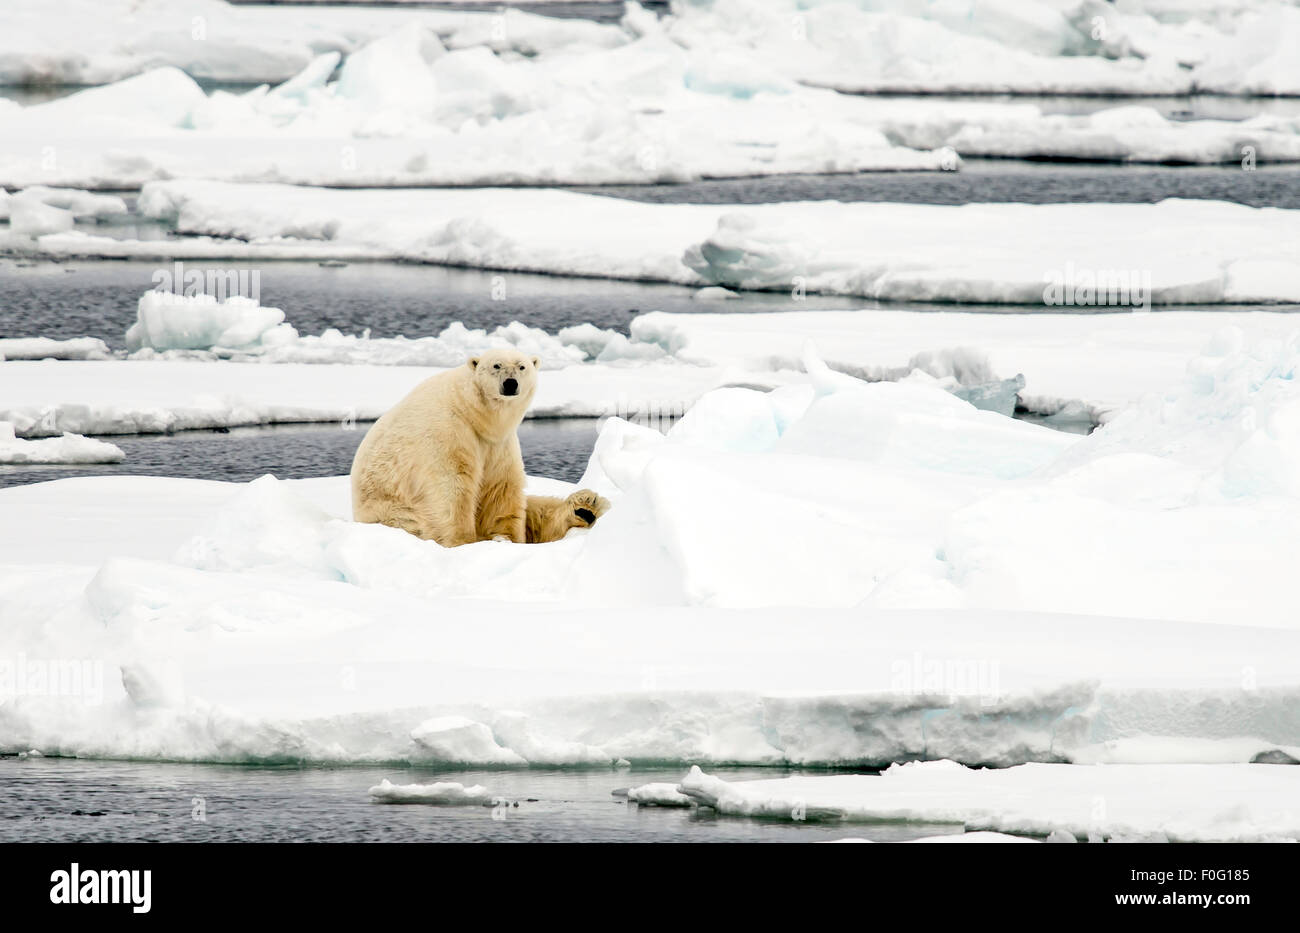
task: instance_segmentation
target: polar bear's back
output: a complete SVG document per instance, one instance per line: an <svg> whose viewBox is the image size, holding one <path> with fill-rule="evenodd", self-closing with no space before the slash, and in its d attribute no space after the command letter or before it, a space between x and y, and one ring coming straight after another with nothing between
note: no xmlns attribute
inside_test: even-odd
<svg viewBox="0 0 1300 933"><path fill-rule="evenodd" d="M359 445L352 465L351 479L354 520L406 526L399 513L424 497L424 487L432 477L441 473L441 459L456 440L471 440L472 426L452 414L458 398L470 387L465 368L460 367L435 375L423 381L372 426Z"/></svg>

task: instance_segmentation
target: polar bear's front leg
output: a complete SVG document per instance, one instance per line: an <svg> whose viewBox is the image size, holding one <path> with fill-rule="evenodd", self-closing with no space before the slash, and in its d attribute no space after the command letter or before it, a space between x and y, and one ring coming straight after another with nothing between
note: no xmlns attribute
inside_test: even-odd
<svg viewBox="0 0 1300 933"><path fill-rule="evenodd" d="M479 489L481 468L474 457L463 452L457 452L451 456L453 472L448 476L441 500L446 503L446 531L441 535L436 536L435 540L447 547L453 547L478 541L477 524Z"/></svg>
<svg viewBox="0 0 1300 933"><path fill-rule="evenodd" d="M562 539L571 528L590 526L610 508L610 502L591 490L585 489L573 493L563 499L557 497L527 496L527 543L545 543Z"/></svg>
<svg viewBox="0 0 1300 933"><path fill-rule="evenodd" d="M526 497L521 483L511 478L484 489L481 496L477 523L480 539L503 539L518 543L525 542Z"/></svg>

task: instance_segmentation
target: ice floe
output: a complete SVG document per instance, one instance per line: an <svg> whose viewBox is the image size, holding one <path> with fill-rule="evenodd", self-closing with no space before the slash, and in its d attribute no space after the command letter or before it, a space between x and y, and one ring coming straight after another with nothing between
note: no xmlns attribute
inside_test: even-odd
<svg viewBox="0 0 1300 933"><path fill-rule="evenodd" d="M963 824L968 833L1068 834L1084 841L1224 842L1294 842L1300 840L1300 816L1294 807L1295 775L1285 768L1255 765L1115 765L1100 767L1030 764L999 770L972 770L946 760L895 765L880 775L810 776L754 781L727 781L693 768L678 787L681 793L724 814L788 820L837 819L862 822L926 822Z"/></svg>
<svg viewBox="0 0 1300 933"><path fill-rule="evenodd" d="M18 49L0 48L0 76L43 71L73 81L119 80L44 103L0 105L0 184L133 188L151 180L184 177L334 186L523 185L639 183L794 173L959 169L961 155L1041 156L1122 161L1231 163L1300 160L1296 119L1268 113L1247 121L1169 121L1150 108L1118 108L1087 117L1054 116L1031 104L961 100L903 101L828 90L1069 94L1188 94L1201 87L1215 93L1300 94L1287 40L1300 26L1300 10L1263 3L1209 21L1169 22L1093 0L1067 6L1033 2L827 4L738 0L679 4L661 21L632 4L622 26L497 12L310 10L291 18L283 7L230 7L215 0L188 0L193 15L60 0L100 41L83 48L59 48L65 32L35 25L50 7L18 2L3 11ZM206 93L196 81L244 68L258 88ZM154 26L107 52L124 23L147 22Z"/></svg>
<svg viewBox="0 0 1300 933"><path fill-rule="evenodd" d="M886 300L1039 305L1050 308L1145 308L1161 304L1249 304L1300 301L1300 227L1294 211L1221 202L1172 199L1152 204L926 204L803 202L745 205L651 204L556 190L329 190L293 186L177 181L149 183L141 194L138 210L192 237L153 241L111 240L78 231L46 235L27 247L0 236L0 244L52 256L131 256L195 258L386 258L482 268L788 292L794 299L810 291Z"/></svg>
<svg viewBox="0 0 1300 933"><path fill-rule="evenodd" d="M29 440L16 437L14 427L11 423L0 421L0 464L59 464L114 463L122 461L124 457L122 450L112 444L75 434L65 433L59 437L52 437L36 440Z"/></svg>
<svg viewBox="0 0 1300 933"><path fill-rule="evenodd" d="M482 785L467 786L458 782L437 782L430 784L414 784L396 785L385 779L380 784L370 788L369 795L379 803L402 804L468 805L490 806L493 802L493 795Z"/></svg>
<svg viewBox="0 0 1300 933"><path fill-rule="evenodd" d="M0 360L41 360L45 359L68 360L97 360L109 359L111 355L108 345L100 338L86 337L59 339L44 337L10 337L0 339Z"/></svg>
<svg viewBox="0 0 1300 933"><path fill-rule="evenodd" d="M1300 521L1295 475L1296 343L1225 334L1193 360L1184 380L1082 439L979 411L927 382L864 383L805 360L806 382L766 392L732 387L705 397L665 435L620 419L607 420L583 480L615 502L598 525L542 547L485 542L449 550L390 528L350 523L346 479L228 484L135 477L71 480L0 490L6 519L38 531L0 542L0 650L9 696L0 705L0 748L62 754L215 760L399 761L504 766L643 762L879 765L920 758L998 765L1037 762L1239 763L1300 757L1294 659L1300 640L1286 589ZM50 693L11 673L59 659L98 669L101 691ZM564 485L533 478L535 491L562 492ZM1115 823L1113 834L1148 830Z"/></svg>

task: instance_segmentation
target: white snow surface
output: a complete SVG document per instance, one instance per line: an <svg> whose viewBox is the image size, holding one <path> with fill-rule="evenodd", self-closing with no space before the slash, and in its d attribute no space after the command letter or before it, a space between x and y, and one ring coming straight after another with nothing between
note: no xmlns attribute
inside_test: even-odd
<svg viewBox="0 0 1300 933"><path fill-rule="evenodd" d="M1055 831L1091 841L1229 842L1300 842L1300 814L1293 805L1300 776L1294 768L1265 765L1110 765L1106 767L1031 763L1005 769L974 770L943 760L894 765L880 775L806 776L768 780L729 782L693 767L678 787L681 793L724 814L781 819L820 819L862 822L923 822L963 824L967 834L1008 833L1047 836ZM917 841L1004 841L948 836Z"/></svg>
<svg viewBox="0 0 1300 933"><path fill-rule="evenodd" d="M235 761L408 761L472 766L609 765L614 762L868 764L943 757L966 763L1243 763L1270 751L1300 757L1300 630L1290 609L1291 556L1300 548L1298 342L1246 339L1229 329L1190 362L1185 378L1082 439L978 410L925 381L866 384L805 358L806 382L766 392L732 387L707 395L665 435L610 418L582 481L614 501L597 526L546 546L485 542L449 550L386 527L350 523L347 479L225 483L141 477L83 478L0 490L5 525L25 532L0 538L0 749L92 756ZM100 676L53 690L47 667L83 661ZM534 478L533 491L562 494L567 485ZM49 363L46 368L120 366L112 363Z"/></svg>
<svg viewBox="0 0 1300 933"><path fill-rule="evenodd" d="M113 444L71 433L65 433L58 437L30 440L16 437L14 427L10 422L0 421L0 464L66 464L111 463L121 462L124 458L122 450Z"/></svg>

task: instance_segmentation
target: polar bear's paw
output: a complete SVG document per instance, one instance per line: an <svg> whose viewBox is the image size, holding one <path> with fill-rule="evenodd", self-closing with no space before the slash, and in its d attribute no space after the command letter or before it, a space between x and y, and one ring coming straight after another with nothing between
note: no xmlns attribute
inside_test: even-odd
<svg viewBox="0 0 1300 933"><path fill-rule="evenodd" d="M566 503L572 510L574 527L588 527L594 524L599 517L609 510L610 504L608 500L591 490L583 489L569 495L566 499Z"/></svg>

